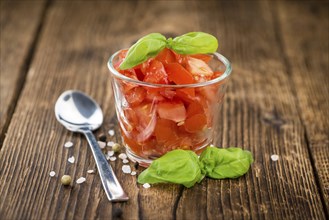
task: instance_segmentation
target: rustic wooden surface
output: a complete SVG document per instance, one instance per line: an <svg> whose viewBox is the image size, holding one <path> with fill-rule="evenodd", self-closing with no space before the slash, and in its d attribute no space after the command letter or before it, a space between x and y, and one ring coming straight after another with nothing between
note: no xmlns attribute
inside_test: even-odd
<svg viewBox="0 0 329 220"><path fill-rule="evenodd" d="M0 219L215 219L328 219L329 199L329 136L328 7L328 1L192 1L48 1L1 2L1 111L0 192ZM208 32L220 38L219 51L232 61L233 72L220 115L220 124L215 144L222 147L239 146L252 151L255 161L250 170L245 176L232 180L206 180L190 189L175 185L156 185L146 190L136 182L136 176L124 175L121 170L122 161L110 162L131 200L125 203L109 203L103 191L98 174L88 175L86 170L96 168L85 138L78 134L72 134L57 122L54 116L54 104L58 96L67 89L77 89L86 92L99 102L105 114L105 123L95 135L114 129L117 134L113 137L107 134L107 140L121 142L114 111L112 94L106 62L110 54L121 48L128 47L141 36L151 32L161 32L169 37L197 30ZM87 176L87 181L80 185L74 184L70 187L63 187L60 183L60 177L64 174L70 174L75 180L81 176ZM74 147L69 149L62 147L66 141L74 141ZM270 161L271 154L278 154L281 158L276 162ZM73 154L77 163L71 164L66 161ZM48 173L52 170L56 171L56 177L50 178Z"/></svg>

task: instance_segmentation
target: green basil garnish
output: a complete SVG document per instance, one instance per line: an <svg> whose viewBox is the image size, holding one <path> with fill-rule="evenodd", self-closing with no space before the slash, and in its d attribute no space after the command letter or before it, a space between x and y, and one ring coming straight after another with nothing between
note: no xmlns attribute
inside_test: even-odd
<svg viewBox="0 0 329 220"><path fill-rule="evenodd" d="M243 175L248 171L250 166L253 161L253 158L251 152L244 150L240 148L220 148L210 147L201 153L199 160L201 164L201 168L204 173L209 177L216 179L235 178L239 177Z"/></svg>
<svg viewBox="0 0 329 220"><path fill-rule="evenodd" d="M253 160L251 152L237 148L224 148L209 147L201 154L200 159L193 151L175 150L169 152L163 156L153 161L151 165L138 176L138 182L142 184L147 183L170 183L181 184L188 188L193 186L195 183L200 182L205 176L216 179L235 178L242 176L248 171Z"/></svg>
<svg viewBox="0 0 329 220"><path fill-rule="evenodd" d="M142 63L151 57L153 57L157 55L161 50L165 48L166 44L166 38L162 35L158 33L152 33L140 39L131 47L129 49L125 58L121 64L120 67L122 70L131 68L141 63Z"/></svg>
<svg viewBox="0 0 329 220"><path fill-rule="evenodd" d="M173 39L173 40L169 38L168 41L169 48L173 49L175 51L180 54L186 54L184 55L193 54L201 54L212 53L216 51L218 47L218 43L217 39L213 36L209 34L201 32L192 32L179 36Z"/></svg>
<svg viewBox="0 0 329 220"><path fill-rule="evenodd" d="M151 165L144 171L138 176L138 182L143 184L144 183L170 183L181 184L188 188L193 186L196 182L200 182L204 177L204 176L201 172L200 166L197 155L193 151L181 150L175 150L169 152L163 156L153 161Z"/></svg>
<svg viewBox="0 0 329 220"><path fill-rule="evenodd" d="M180 54L201 54L212 53L216 51L218 46L218 42L216 38L209 34L201 32L192 32L179 36L173 39L171 38L167 39L162 35L158 33L152 33L147 35L140 39L133 45L129 49L125 58L121 64L119 68L123 70L131 68L143 62L152 57L154 57L162 50L166 47L171 49Z"/></svg>

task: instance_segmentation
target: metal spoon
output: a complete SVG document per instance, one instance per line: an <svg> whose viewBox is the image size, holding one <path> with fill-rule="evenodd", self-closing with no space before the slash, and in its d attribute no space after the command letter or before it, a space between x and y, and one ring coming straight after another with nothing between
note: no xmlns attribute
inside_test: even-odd
<svg viewBox="0 0 329 220"><path fill-rule="evenodd" d="M83 133L87 139L92 151L105 192L109 200L113 202L116 201L126 201L129 199L123 190L112 169L101 150L92 132L94 130L100 127L103 121L103 114L99 105L90 97L79 91L68 90L64 92L58 99L55 105L55 113L57 120L69 130L75 132Z"/></svg>

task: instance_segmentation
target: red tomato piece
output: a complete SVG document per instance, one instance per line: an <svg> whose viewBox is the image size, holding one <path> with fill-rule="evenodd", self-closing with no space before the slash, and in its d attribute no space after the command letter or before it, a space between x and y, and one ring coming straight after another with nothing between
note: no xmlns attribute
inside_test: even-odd
<svg viewBox="0 0 329 220"><path fill-rule="evenodd" d="M146 93L145 89L140 86L139 86L131 89L125 93L125 97L127 101L130 105L135 106L141 103L144 99L146 95Z"/></svg>
<svg viewBox="0 0 329 220"><path fill-rule="evenodd" d="M204 129L204 128L207 124L207 118L205 114L196 114L192 116L191 117L186 119L184 125L186 131L191 133L195 133L200 131Z"/></svg>
<svg viewBox="0 0 329 220"><path fill-rule="evenodd" d="M190 55L191 57L204 61L206 63L210 63L208 62L212 59L212 55L204 54L193 54L195 55Z"/></svg>
<svg viewBox="0 0 329 220"><path fill-rule="evenodd" d="M163 64L172 63L176 61L176 59L175 55L170 49L166 48L162 50L155 58L157 60L163 63Z"/></svg>
<svg viewBox="0 0 329 220"><path fill-rule="evenodd" d="M191 57L188 57L187 60L187 67L186 67L189 72L194 75L205 76L211 76L213 73L212 69L202 60Z"/></svg>
<svg viewBox="0 0 329 220"><path fill-rule="evenodd" d="M192 102L187 108L187 116L188 118L196 114L203 114L204 112L203 106L200 103L196 101L194 102Z"/></svg>
<svg viewBox="0 0 329 220"><path fill-rule="evenodd" d="M192 74L188 71L181 65L178 63L170 63L165 65L165 68L168 74L168 79L176 84L180 85L181 84L190 84L194 83L194 79Z"/></svg>
<svg viewBox="0 0 329 220"><path fill-rule="evenodd" d="M158 88L147 88L146 91L147 91L146 100L153 103L153 102L158 103L156 102L164 101L165 99L160 93L162 89Z"/></svg>
<svg viewBox="0 0 329 220"><path fill-rule="evenodd" d="M162 102L158 104L157 109L158 114L160 118L165 119L171 120L175 122L180 122L185 120L186 116L186 110L184 105L183 102L179 101L177 102Z"/></svg>
<svg viewBox="0 0 329 220"><path fill-rule="evenodd" d="M152 60L149 65L145 73L144 82L146 82L158 84L168 84L168 78L167 74L163 65L160 61L156 60Z"/></svg>
<svg viewBox="0 0 329 220"><path fill-rule="evenodd" d="M177 127L176 123L170 120L166 119L159 118L157 121L154 132L156 139L159 142L165 142L169 140L171 140L177 137Z"/></svg>

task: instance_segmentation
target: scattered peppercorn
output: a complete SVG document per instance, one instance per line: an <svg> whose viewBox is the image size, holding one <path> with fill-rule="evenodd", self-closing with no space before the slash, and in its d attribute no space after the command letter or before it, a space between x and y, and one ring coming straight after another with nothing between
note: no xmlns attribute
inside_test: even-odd
<svg viewBox="0 0 329 220"><path fill-rule="evenodd" d="M70 185L70 184L72 180L71 176L67 175L63 175L61 179L61 183L64 185Z"/></svg>
<svg viewBox="0 0 329 220"><path fill-rule="evenodd" d="M120 144L116 143L114 143L112 147L112 150L117 153L118 152L120 152L121 148Z"/></svg>

